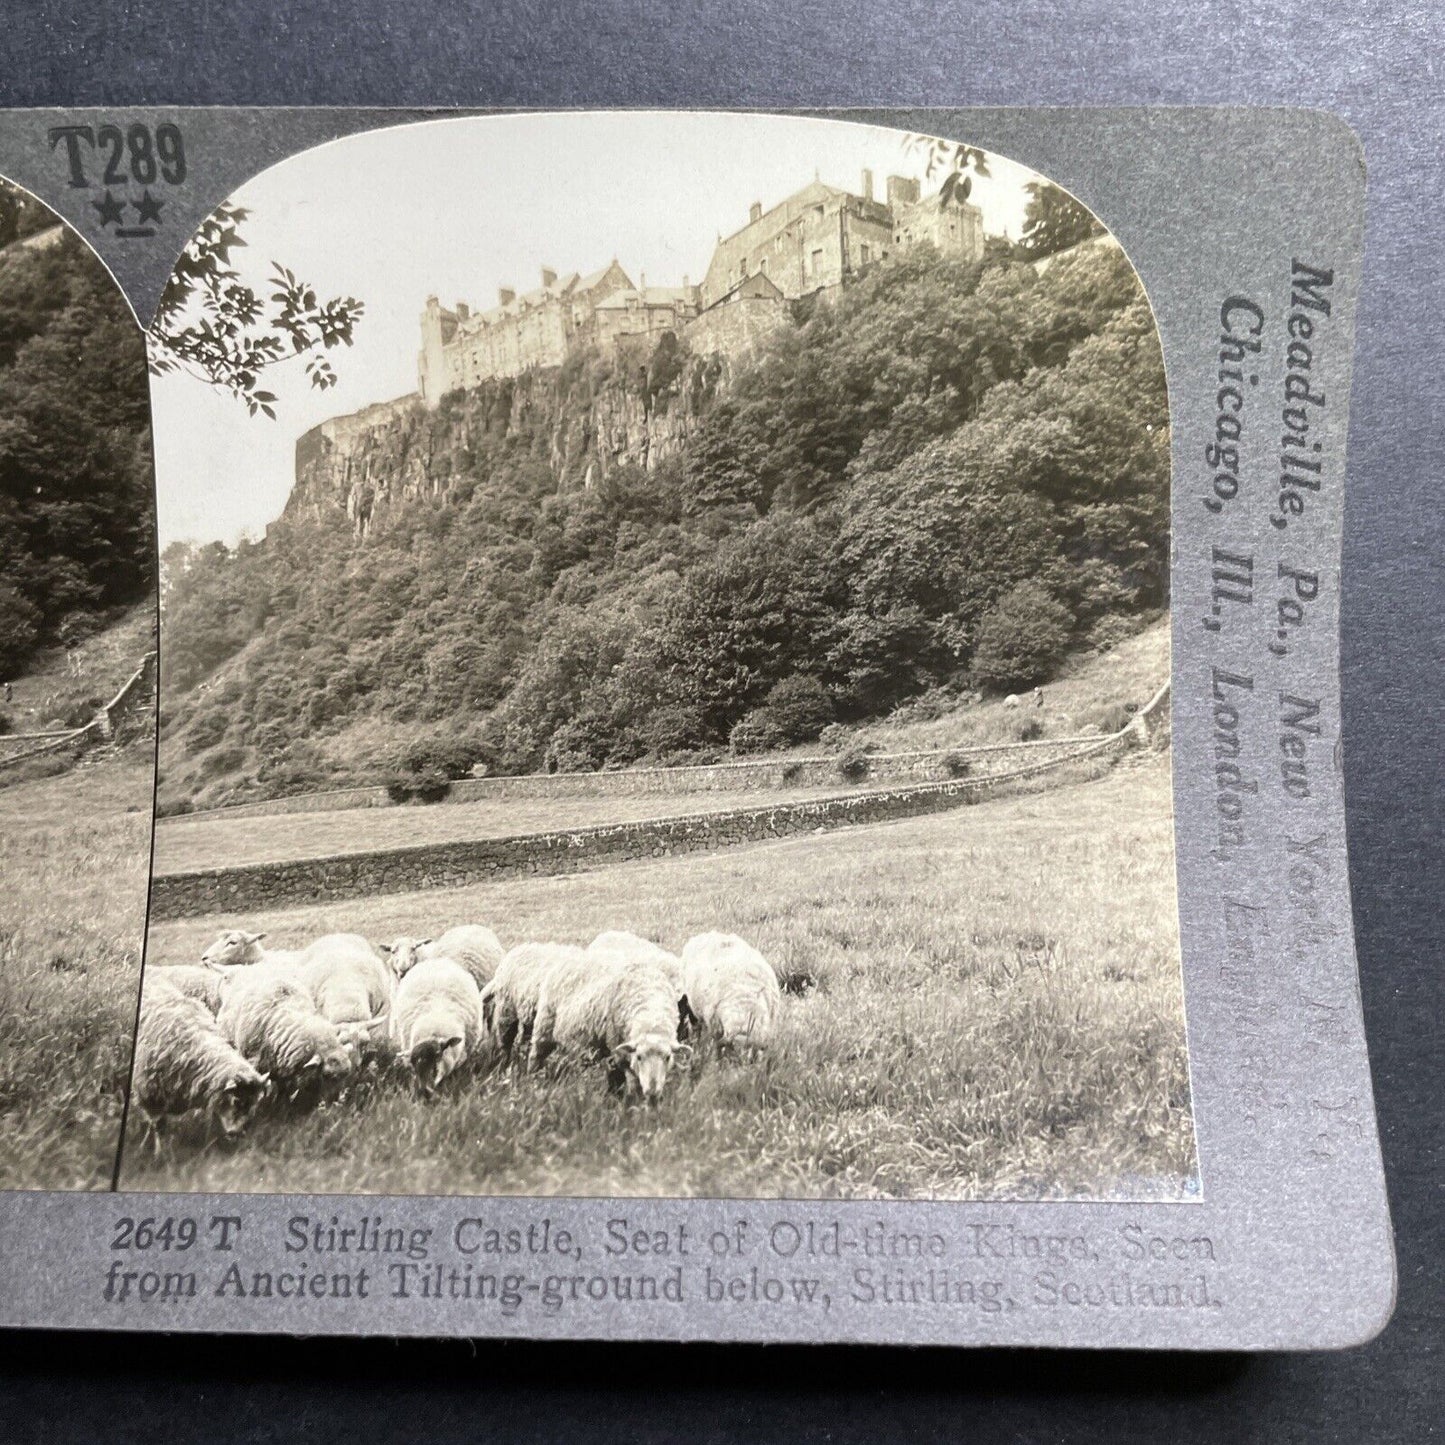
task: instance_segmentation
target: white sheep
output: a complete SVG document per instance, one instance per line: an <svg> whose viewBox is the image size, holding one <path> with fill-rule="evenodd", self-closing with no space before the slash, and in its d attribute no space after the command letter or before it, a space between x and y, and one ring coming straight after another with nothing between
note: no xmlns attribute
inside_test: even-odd
<svg viewBox="0 0 1445 1445"><path fill-rule="evenodd" d="M430 958L415 964L398 984L392 1008L392 1036L400 1058L412 1068L424 1093L431 1094L444 1080L479 1049L484 1032L480 991L473 976L459 961L445 958Z"/></svg>
<svg viewBox="0 0 1445 1445"><path fill-rule="evenodd" d="M629 958L647 958L661 966L674 982L679 1001L684 994L681 959L652 941L630 932L619 930L609 930L598 934L586 948L590 955L610 955Z"/></svg>
<svg viewBox="0 0 1445 1445"><path fill-rule="evenodd" d="M388 958L393 972L399 979L419 962L428 958L450 958L468 969L480 989L488 984L502 961L505 951L495 933L484 926L470 924L453 927L437 938L416 939L406 936L399 937L390 944L381 946Z"/></svg>
<svg viewBox="0 0 1445 1445"><path fill-rule="evenodd" d="M320 1014L343 1030L343 1039L358 1053L368 1037L383 1023L390 1008L394 979L388 966L361 935L330 935L305 949L293 967L283 972L307 988Z"/></svg>
<svg viewBox="0 0 1445 1445"><path fill-rule="evenodd" d="M353 1050L342 1039L335 1025L320 1013L310 992L299 982L269 968L230 977L217 1021L224 1036L255 1066L289 1087L293 1097L306 1085L317 1080L339 1080L353 1071Z"/></svg>
<svg viewBox="0 0 1445 1445"><path fill-rule="evenodd" d="M213 1117L227 1136L243 1129L270 1088L268 1076L255 1068L224 1036L213 1016L201 1001L186 995L164 976L173 970L159 969L145 977L133 1066L133 1096L158 1145L163 1119L201 1109Z"/></svg>
<svg viewBox="0 0 1445 1445"><path fill-rule="evenodd" d="M220 969L267 964L282 966L294 964L300 956L300 950L266 950L260 944L266 935L262 932L252 932L236 929L223 932L200 956L199 962L204 966Z"/></svg>
<svg viewBox="0 0 1445 1445"><path fill-rule="evenodd" d="M495 1047L505 1055L530 1037L543 982L555 975L559 989L583 977L597 960L576 946L533 942L516 946L505 955L489 983L481 991L484 1019Z"/></svg>
<svg viewBox="0 0 1445 1445"><path fill-rule="evenodd" d="M677 1039L678 1014L676 989L667 971L658 962L643 957L625 958L615 954L593 957L591 969L579 981L553 973L544 980L533 1029L529 1066L538 1069L554 1048L567 1048L607 1059L609 1087L638 1094L648 1104L657 1104L674 1063L686 1059L691 1051Z"/></svg>
<svg viewBox="0 0 1445 1445"><path fill-rule="evenodd" d="M706 1033L727 1045L762 1049L771 1042L782 1007L781 989L774 969L760 953L737 935L713 932L692 937L681 952L687 1005Z"/></svg>
<svg viewBox="0 0 1445 1445"><path fill-rule="evenodd" d="M221 971L208 967L181 964L183 965L148 965L144 976L147 987L152 979L168 984L185 996L203 1003L212 1015L218 1012L223 998L225 978Z"/></svg>

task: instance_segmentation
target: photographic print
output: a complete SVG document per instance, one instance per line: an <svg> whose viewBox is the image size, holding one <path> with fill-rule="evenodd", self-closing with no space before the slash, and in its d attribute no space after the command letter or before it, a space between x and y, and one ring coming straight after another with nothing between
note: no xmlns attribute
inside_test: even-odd
<svg viewBox="0 0 1445 1445"><path fill-rule="evenodd" d="M1159 333L1138 275L1105 223L1049 178L970 144L835 120L763 115L607 113L455 118L372 131L296 154L244 184L191 237L151 328L162 620L155 869L122 1188L169 1191L957 1200L1187 1200L1199 1197L1182 990L1170 768L1170 419Z"/></svg>
<svg viewBox="0 0 1445 1445"><path fill-rule="evenodd" d="M31 194L0 179L0 878L0 1189L109 1189L116 1167L136 1013L146 909L155 758L155 516L146 353L141 330L111 273L72 228Z"/></svg>

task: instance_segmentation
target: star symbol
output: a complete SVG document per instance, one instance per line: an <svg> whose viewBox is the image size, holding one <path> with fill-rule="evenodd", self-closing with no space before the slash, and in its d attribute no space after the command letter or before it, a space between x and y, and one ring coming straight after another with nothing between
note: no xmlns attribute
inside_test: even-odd
<svg viewBox="0 0 1445 1445"><path fill-rule="evenodd" d="M99 214L102 228L113 224L118 225L123 219L123 202L112 196L108 188L104 194L103 200L90 202Z"/></svg>
<svg viewBox="0 0 1445 1445"><path fill-rule="evenodd" d="M147 187L143 192L140 200L130 202L138 214L138 219L141 223L154 222L159 223L161 216L162 200L152 197Z"/></svg>

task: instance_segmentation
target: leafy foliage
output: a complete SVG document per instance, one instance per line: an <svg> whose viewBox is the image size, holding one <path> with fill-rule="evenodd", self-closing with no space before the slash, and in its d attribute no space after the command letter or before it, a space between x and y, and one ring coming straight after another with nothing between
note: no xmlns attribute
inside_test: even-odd
<svg viewBox="0 0 1445 1445"><path fill-rule="evenodd" d="M761 704L744 714L732 728L729 738L730 747L734 753L761 752L817 739L822 731L835 718L835 707L831 694L816 677L799 673L784 677L774 684Z"/></svg>
<svg viewBox="0 0 1445 1445"><path fill-rule="evenodd" d="M1035 259L1053 255L1103 233L1104 228L1087 208L1058 186L1046 181L1034 181L1025 187L1030 197L1026 210L1020 249Z"/></svg>
<svg viewBox="0 0 1445 1445"><path fill-rule="evenodd" d="M242 207L221 205L202 223L176 264L162 297L150 333L150 365L157 374L183 370L233 395L247 406L249 413L275 417L276 394L261 387L262 373L277 364L304 357L305 372L312 386L325 391L336 384L336 376L326 353L338 346L352 344L354 328L365 310L362 302L349 296L320 300L315 289L278 262L271 265L266 295L247 284L231 262L231 252L247 245L239 232L249 213Z"/></svg>
<svg viewBox="0 0 1445 1445"><path fill-rule="evenodd" d="M1037 581L1023 581L1003 594L981 622L972 661L973 677L984 686L999 689L1034 686L1050 677L1067 648L1073 620L1067 610Z"/></svg>
<svg viewBox="0 0 1445 1445"><path fill-rule="evenodd" d="M1167 600L1168 415L1158 338L1136 278L1118 249L1099 245L1061 256L1040 274L1005 251L969 265L920 248L889 259L776 334L718 390L709 359L689 356L672 338L641 367L578 354L555 374L488 383L396 419L354 473L383 478L399 458L426 458L424 472L391 475L388 499L352 498L372 509L363 540L334 493L313 490L256 544L169 549L164 560L164 690L183 743L209 707L223 704L234 721L223 742L275 757L304 738L364 778L396 774L395 738L449 732L478 738L494 771L591 769L808 740L831 722L877 716L928 690L962 684L983 655L1009 660L1021 646L1007 626L1038 588L1047 635L1023 640L1030 667L1047 668L1114 618L1135 618ZM629 402L660 408L701 396L674 452L600 470L585 488L566 439L597 427L596 403L615 408L625 386ZM418 768L440 786L445 768Z"/></svg>
<svg viewBox="0 0 1445 1445"><path fill-rule="evenodd" d="M12 244L0 254L0 579L0 668L7 676L22 668L37 646L87 634L97 615L138 600L153 583L154 512L147 380L142 336L114 282L92 252L68 229L43 245ZM0 182L0 219L23 236L60 223L38 203Z"/></svg>

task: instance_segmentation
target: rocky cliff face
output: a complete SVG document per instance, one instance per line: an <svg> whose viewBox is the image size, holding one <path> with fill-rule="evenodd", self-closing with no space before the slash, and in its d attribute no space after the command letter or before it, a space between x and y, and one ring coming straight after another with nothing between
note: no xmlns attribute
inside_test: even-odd
<svg viewBox="0 0 1445 1445"><path fill-rule="evenodd" d="M361 537L396 503L419 497L445 497L458 479L474 477L478 457L490 444L511 438L551 469L559 490L592 486L616 466L630 464L649 470L680 451L727 381L727 362L718 355L700 358L677 352L629 353L620 349L610 357L579 356L562 366L448 395L437 410L427 410L414 395L323 423L299 439L296 451L296 480L285 514L323 518L343 514Z"/></svg>

